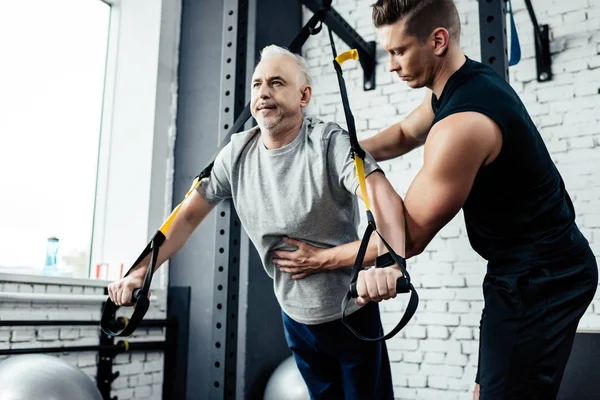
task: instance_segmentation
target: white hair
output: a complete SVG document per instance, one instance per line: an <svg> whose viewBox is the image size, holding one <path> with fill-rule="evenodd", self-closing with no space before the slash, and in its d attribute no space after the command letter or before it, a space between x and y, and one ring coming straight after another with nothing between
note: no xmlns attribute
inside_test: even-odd
<svg viewBox="0 0 600 400"><path fill-rule="evenodd" d="M292 58L295 62L297 66L299 72L299 76L298 78L302 77L304 81L303 83L299 78L297 82L298 86L300 86L304 83L312 87L312 78L310 72L310 68L306 60L301 56L293 53L286 48L275 45L268 45L261 50L260 55L260 59L259 61L272 56L279 56L283 55Z"/></svg>

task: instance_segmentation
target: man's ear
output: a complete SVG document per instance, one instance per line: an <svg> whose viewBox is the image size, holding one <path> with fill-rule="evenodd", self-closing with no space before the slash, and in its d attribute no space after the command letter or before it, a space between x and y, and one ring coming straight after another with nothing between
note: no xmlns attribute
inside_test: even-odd
<svg viewBox="0 0 600 400"><path fill-rule="evenodd" d="M312 87L308 85L304 85L300 90L301 90L301 106L304 107L308 106L312 96Z"/></svg>
<svg viewBox="0 0 600 400"><path fill-rule="evenodd" d="M438 56L444 55L449 46L450 36L448 30L444 28L438 28L433 31L432 36L432 43L434 54Z"/></svg>

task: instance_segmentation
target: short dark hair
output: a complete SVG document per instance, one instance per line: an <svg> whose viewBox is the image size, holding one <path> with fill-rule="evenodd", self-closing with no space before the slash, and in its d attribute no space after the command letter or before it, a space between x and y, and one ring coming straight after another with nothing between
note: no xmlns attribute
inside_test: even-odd
<svg viewBox="0 0 600 400"><path fill-rule="evenodd" d="M460 19L455 5L453 0L379 0L372 5L372 16L373 22L376 28L386 25L394 24L399 20L404 19L407 34L414 36L421 41L425 41L434 30L439 27L445 28L453 39L458 41L460 37Z"/></svg>

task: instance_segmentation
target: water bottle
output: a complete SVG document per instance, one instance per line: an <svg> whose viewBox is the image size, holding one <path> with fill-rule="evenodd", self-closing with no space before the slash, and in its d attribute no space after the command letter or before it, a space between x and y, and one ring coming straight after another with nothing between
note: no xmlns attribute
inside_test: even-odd
<svg viewBox="0 0 600 400"><path fill-rule="evenodd" d="M58 273L57 260L57 256L59 243L59 239L55 237L51 237L47 239L46 254L45 262L43 272L44 275L55 275Z"/></svg>

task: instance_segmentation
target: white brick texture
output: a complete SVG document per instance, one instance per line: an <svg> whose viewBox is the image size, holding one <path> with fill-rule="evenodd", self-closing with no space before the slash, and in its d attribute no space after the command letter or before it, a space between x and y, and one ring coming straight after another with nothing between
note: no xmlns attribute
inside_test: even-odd
<svg viewBox="0 0 600 400"><path fill-rule="evenodd" d="M119 371L120 375L112 384L111 397L116 395L120 399L162 399L163 354L158 352L136 353L119 354L115 359L113 365L113 372ZM66 327L42 326L44 327L0 327L0 349L34 348L95 345L99 344L100 328L92 326L78 326ZM5 301L0 304L0 320L101 320L101 304L85 305ZM0 281L0 292L82 294L103 294L103 288L78 286L4 282ZM98 357L96 352L81 352L79 353L51 353L78 367L92 378L96 379ZM153 297L160 300L152 303L145 317L147 319L164 319L166 315L164 291L153 290ZM155 341L164 340L164 329L139 329L130 337L130 341ZM130 308L122 313L132 313ZM7 357L0 355L0 360Z"/></svg>
<svg viewBox="0 0 600 400"><path fill-rule="evenodd" d="M565 181L577 211L577 221L596 253L600 254L600 150L600 2L595 0L532 0L539 23L550 25L554 79L545 83L537 83L534 43L531 22L523 1L512 1L522 52L521 63L510 68L510 82L525 103L546 142L548 148ZM409 261L414 283L418 288L421 300L416 316L402 332L388 342L394 378L396 399L471 399L477 362L479 322L483 305L481 285L485 272L485 262L470 248L464 227L463 216L461 212L437 236L423 254ZM351 107L355 115L359 140L368 137L405 117L424 97L424 89L411 90L389 73L387 55L378 43L377 47L376 90L362 91L362 71L357 63L344 63L344 73ZM303 49L314 76L313 98L308 112L325 120L333 120L346 127L326 29L320 35L311 37ZM371 23L371 0L333 0L333 6L348 23L367 41L376 40L376 33ZM466 55L480 61L478 0L456 0L462 24L461 42ZM397 191L403 196L422 164L422 148L399 159L382 163L383 168ZM404 309L404 300L398 299L382 304L382 318L386 331L395 326ZM596 301L581 321L580 329L600 329L600 301ZM338 54L348 49L346 44L335 36ZM313 14L305 8L304 22Z"/></svg>

